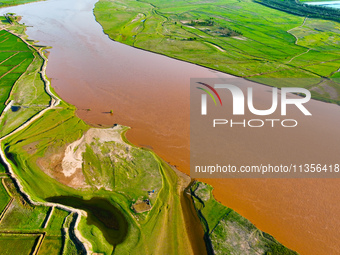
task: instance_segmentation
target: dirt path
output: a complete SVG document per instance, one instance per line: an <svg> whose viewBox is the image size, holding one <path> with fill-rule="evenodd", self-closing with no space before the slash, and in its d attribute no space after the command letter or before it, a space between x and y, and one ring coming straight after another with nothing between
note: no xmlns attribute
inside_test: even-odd
<svg viewBox="0 0 340 255"><path fill-rule="evenodd" d="M309 48L307 51L297 55L291 58L287 63L290 63L292 61L296 58L300 56L308 53L311 49Z"/></svg>
<svg viewBox="0 0 340 255"><path fill-rule="evenodd" d="M298 37L296 36L292 33L290 32L293 30L297 28L303 27L304 26L307 19L307 17L305 17L302 24L298 26L291 29L287 30L287 34L288 33L294 36L296 40L295 43L297 46L298 44L297 45L298 42Z"/></svg>
<svg viewBox="0 0 340 255"><path fill-rule="evenodd" d="M220 51L223 52L225 52L225 50L216 45L213 44L209 42L204 42L207 44L214 47Z"/></svg>

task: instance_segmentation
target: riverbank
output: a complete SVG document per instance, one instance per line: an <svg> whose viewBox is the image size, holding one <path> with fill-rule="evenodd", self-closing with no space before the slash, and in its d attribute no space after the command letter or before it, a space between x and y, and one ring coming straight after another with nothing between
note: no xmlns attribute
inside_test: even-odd
<svg viewBox="0 0 340 255"><path fill-rule="evenodd" d="M160 2L156 0L151 2L132 1L128 3L106 0L101 0L95 5L94 13L96 20L102 25L104 33L114 40L141 49L164 55L261 83L275 87L292 86L296 83L311 90L313 99L340 104L339 84L336 78L339 64L339 56L332 51L334 46L315 43L320 36L327 36L325 31L315 30L315 23L322 25L324 20L303 21L303 17L296 16L265 7L251 1L245 0L237 4L242 10L232 8L232 3L226 0L222 3L210 4L210 10L206 9L204 4L200 3L195 6L177 0L176 4ZM318 51L325 52L327 59L322 60L323 56L314 58ZM300 31L296 31L290 36L288 31L301 25ZM337 26L337 22L328 22L329 29ZM250 10L255 10L265 18L261 19ZM294 37L301 37L299 43L293 41ZM336 92L329 94L329 87L334 88ZM249 15L245 19L239 12ZM306 48L310 48L313 52L306 52ZM224 17L227 10L229 15ZM303 36L307 32L309 37ZM285 79L278 82L278 79ZM310 34L311 30L315 31Z"/></svg>
<svg viewBox="0 0 340 255"><path fill-rule="evenodd" d="M127 129L117 125L111 129L92 129L74 115L75 108L62 101L49 90L50 82L45 76L47 60L43 55L44 62L41 71L46 91L52 98L49 106L35 115L16 129L0 139L1 149L1 157L13 179L17 180L17 184L21 193L27 195L28 202L36 206L54 206L78 214L74 225L75 233L84 245L87 251L110 253L113 249L117 252L123 252L127 250L131 253L136 253L141 248L149 252L156 248L158 253L177 254L205 254L205 248L202 244L203 232L188 232L186 220L196 216L191 214L180 201L185 187L189 183L176 175L170 167L152 152L143 150L123 142L127 138L120 138ZM122 212L129 222L129 235L118 243L108 238L115 238L101 224L88 225L83 223L89 215L93 218L93 212L80 210L88 208L80 205L78 210L71 207L43 201L47 199L52 201L54 197L81 196L88 200L92 197L98 196L115 205ZM135 201L148 198L147 191L153 189L157 190L149 199L152 205L151 212L137 213L132 210L131 205ZM58 162L54 161L60 152L63 164L60 165L64 177L60 178L58 172ZM103 232L94 239L90 232L99 230ZM158 239L159 246L154 247L152 242L147 241ZM109 153L110 161L100 158L109 156L101 153ZM72 146L77 137L81 138L76 146ZM62 180L68 177L72 178L69 183ZM70 185L75 182L73 178L77 179L77 186ZM40 186L34 185L38 177ZM70 155L65 153L70 145ZM84 175L77 169L83 167ZM126 168L131 172L126 176ZM114 179L110 178L114 169ZM77 189L69 189L70 186ZM76 162L80 160L80 165ZM200 229L198 225L195 229Z"/></svg>

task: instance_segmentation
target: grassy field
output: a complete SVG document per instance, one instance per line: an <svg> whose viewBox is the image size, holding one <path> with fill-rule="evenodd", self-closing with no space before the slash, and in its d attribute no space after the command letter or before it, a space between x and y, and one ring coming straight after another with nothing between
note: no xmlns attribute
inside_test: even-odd
<svg viewBox="0 0 340 255"><path fill-rule="evenodd" d="M45 1L43 0L1 0L0 7L12 6L17 5L24 4L32 2L41 1Z"/></svg>
<svg viewBox="0 0 340 255"><path fill-rule="evenodd" d="M70 213L60 209L43 206L33 206L18 192L13 181L9 178L3 178L3 191L1 188L0 206L10 203L10 204L6 211L2 214L0 218L0 254L31 254L38 244L37 240L41 235L45 234L46 236L40 246L40 250L39 254L56 254L63 250L67 253L68 250L64 244L65 237L62 232L64 222ZM2 245L2 243L6 243L7 241L9 245ZM11 203L9 199L10 198L14 199ZM6 196L6 202L4 199Z"/></svg>
<svg viewBox="0 0 340 255"><path fill-rule="evenodd" d="M114 248L103 234L103 229L100 225L89 224L85 218L81 221L79 229L83 236L91 242L94 251L109 254L115 249L118 254L128 252L132 254L139 254L140 250L144 250L146 254L155 253L178 254L191 254L189 239L184 228L185 224L180 199L181 194L178 187L180 180L173 170L152 152L119 142L110 142L100 143L99 138L88 139L88 144L84 145L85 151L83 155L84 162L82 170L85 182L83 186L73 189L51 177L42 171L37 164L42 157L46 158L57 153L59 148L65 149L68 144L80 138L87 128L78 118L66 115L67 109L58 109L50 112L34 123L27 129L12 136L5 141L8 156L18 165L12 164L20 180L25 189L35 200L42 201L51 197L62 196L77 196L88 200L94 197L105 198L123 212L129 225L128 235L124 241ZM148 199L153 207L149 212L137 213L131 207L136 201ZM35 144L34 152L28 149L30 144ZM121 135L127 130L123 128L117 135ZM38 177L40 181L38 187L34 184ZM54 126L46 125L48 121L53 121ZM68 109L69 115L74 114L73 109ZM19 171L18 166L23 167L26 171ZM149 196L148 191L155 190L153 194ZM159 246L154 246L154 240L158 242ZM55 120L57 119L64 119L64 123Z"/></svg>
<svg viewBox="0 0 340 255"><path fill-rule="evenodd" d="M42 245L41 246L38 254L61 254L62 250L61 247L63 247L63 241L62 237L53 237L47 236L44 240Z"/></svg>
<svg viewBox="0 0 340 255"><path fill-rule="evenodd" d="M274 86L294 86L305 87L313 91L313 97L321 100L340 103L339 83L334 78L339 77L338 71L340 66L339 40L340 36L339 23L297 16L267 7L249 0L225 0L191 1L176 0L172 1L150 0L141 1L133 0L100 0L96 5L94 11L97 20L102 26L105 33L115 40L132 46L163 54L169 56ZM278 78L292 79L290 83L283 84ZM231 34L225 31L237 31Z"/></svg>
<svg viewBox="0 0 340 255"><path fill-rule="evenodd" d="M7 192L5 188L2 183L1 181L0 186L0 215L1 215L3 211L6 207L7 205L10 201L10 196ZM2 179L1 180L2 182Z"/></svg>
<svg viewBox="0 0 340 255"><path fill-rule="evenodd" d="M264 254L268 255L272 254L283 255L285 254L294 255L298 253L290 250L279 243L270 235L259 230L253 224L231 209L226 207L218 202L213 197L212 192L213 188L205 183L197 182L191 186L191 192L195 207L201 220L202 225L206 231L205 240L210 250L211 254Z"/></svg>
<svg viewBox="0 0 340 255"><path fill-rule="evenodd" d="M7 100L14 84L18 79L26 70L32 62L34 58L34 54L32 50L24 43L20 41L17 37L3 30L0 33L0 45L1 49L0 56L0 86L1 90L0 97L0 111L2 112L5 107L5 103Z"/></svg>
<svg viewBox="0 0 340 255"><path fill-rule="evenodd" d="M50 219L48 224L46 228L45 228L48 234L49 237L49 235L54 236L60 236L62 231L63 226L66 216L67 218L70 214L69 212L56 208L54 208Z"/></svg>
<svg viewBox="0 0 340 255"><path fill-rule="evenodd" d="M27 204L22 204L20 200L15 200L11 205L5 215L1 222L0 230L7 230L12 229L13 225L18 230L26 230L37 229L41 228L43 222L46 216L48 208L44 207L33 207Z"/></svg>
<svg viewBox="0 0 340 255"><path fill-rule="evenodd" d="M32 46L28 45L16 36L2 29L0 32L0 111L1 115L0 124L0 137L9 133L26 121L48 106L50 102L50 96L46 94L43 81L42 82L40 72L43 64L43 60ZM17 32L24 31L24 26L20 25L15 21L9 28L13 29ZM4 113L5 106L10 104L10 101L12 106L7 109ZM4 26L7 26L6 21L2 20Z"/></svg>
<svg viewBox="0 0 340 255"><path fill-rule="evenodd" d="M34 245L38 237L38 235L28 235L12 234L14 235L0 233L0 248L1 254L11 255L15 250L15 254L22 255L30 255L33 250Z"/></svg>
<svg viewBox="0 0 340 255"><path fill-rule="evenodd" d="M6 172L5 169L5 168L1 162L0 164L0 175Z"/></svg>

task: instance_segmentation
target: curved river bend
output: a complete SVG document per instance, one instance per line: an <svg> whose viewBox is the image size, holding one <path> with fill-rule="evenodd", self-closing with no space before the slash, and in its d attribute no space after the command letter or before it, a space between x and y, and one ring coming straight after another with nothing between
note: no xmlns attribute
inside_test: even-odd
<svg viewBox="0 0 340 255"><path fill-rule="evenodd" d="M160 156L184 172L189 173L189 81L190 77L221 78L231 76L194 65L137 49L112 41L103 33L100 25L95 21L92 10L96 0L49 0L44 2L40 2L2 9L2 13L13 12L23 16L22 22L31 26L27 32L30 38L39 40L41 44L53 47L50 52L47 72L57 93L65 100L78 108L77 114L84 120L91 124L104 126L116 123L133 127L127 134L129 140L136 145L149 146ZM340 180L320 179L245 179L241 180L217 179L204 180L215 187L214 196L224 204L234 209L249 219L262 230L271 234L284 244L302 254L340 254L340 243L337 236L340 228L340 198L338 191ZM265 142L262 137L252 136L247 133L230 136L229 142L234 154L240 161L249 156L260 158L266 156L266 151L248 149L255 144L260 144L265 148L269 141L279 144L276 155L289 158L294 151L304 150L304 155L312 156L322 153L331 157L339 150L340 139L338 129L340 125L340 108L334 105L313 101L308 104L314 120L304 122L301 128L290 139L270 131ZM256 100L267 101L262 95L258 95ZM108 114L112 108L114 115ZM255 85L264 90L263 86ZM242 139L242 146L238 143Z"/></svg>

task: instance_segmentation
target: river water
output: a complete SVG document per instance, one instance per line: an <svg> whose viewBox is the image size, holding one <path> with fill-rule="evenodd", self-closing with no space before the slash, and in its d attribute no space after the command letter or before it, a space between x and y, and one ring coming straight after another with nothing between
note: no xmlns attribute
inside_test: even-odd
<svg viewBox="0 0 340 255"><path fill-rule="evenodd" d="M53 47L50 51L47 73L57 93L66 101L76 106L78 116L87 122L96 125L109 126L116 123L133 127L126 135L130 141L137 145L150 147L165 160L178 167L181 171L189 173L189 153L190 149L189 132L189 86L191 77L220 78L232 76L134 48L113 41L103 34L101 26L95 21L92 11L95 0L49 0L45 2L40 2L2 9L2 13L13 12L23 16L22 22L29 26L27 33L31 39L39 40L41 45L48 45ZM340 198L338 191L340 180L334 179L208 179L204 180L215 187L214 194L217 199L249 219L262 230L271 234L284 244L302 254L340 254L340 243L337 236L340 228ZM297 152L303 150L304 155L328 154L333 155L339 151L340 138L337 129L340 125L340 107L312 100L308 105L313 113L313 121L305 122L305 128L298 131L293 139L281 138L279 133L271 132L266 138L265 144L272 143L280 144L278 152L287 157L297 148ZM267 156L263 150L253 151L246 149L252 144L260 143L264 141L262 136L251 136L245 132L231 135L229 142L231 146L235 145L234 156L242 160L249 156L261 158ZM262 96L258 95L257 100L263 100Z"/></svg>
<svg viewBox="0 0 340 255"><path fill-rule="evenodd" d="M340 1L324 1L320 2L304 2L305 4L312 5L321 6L325 7L338 8L336 9L340 8Z"/></svg>

